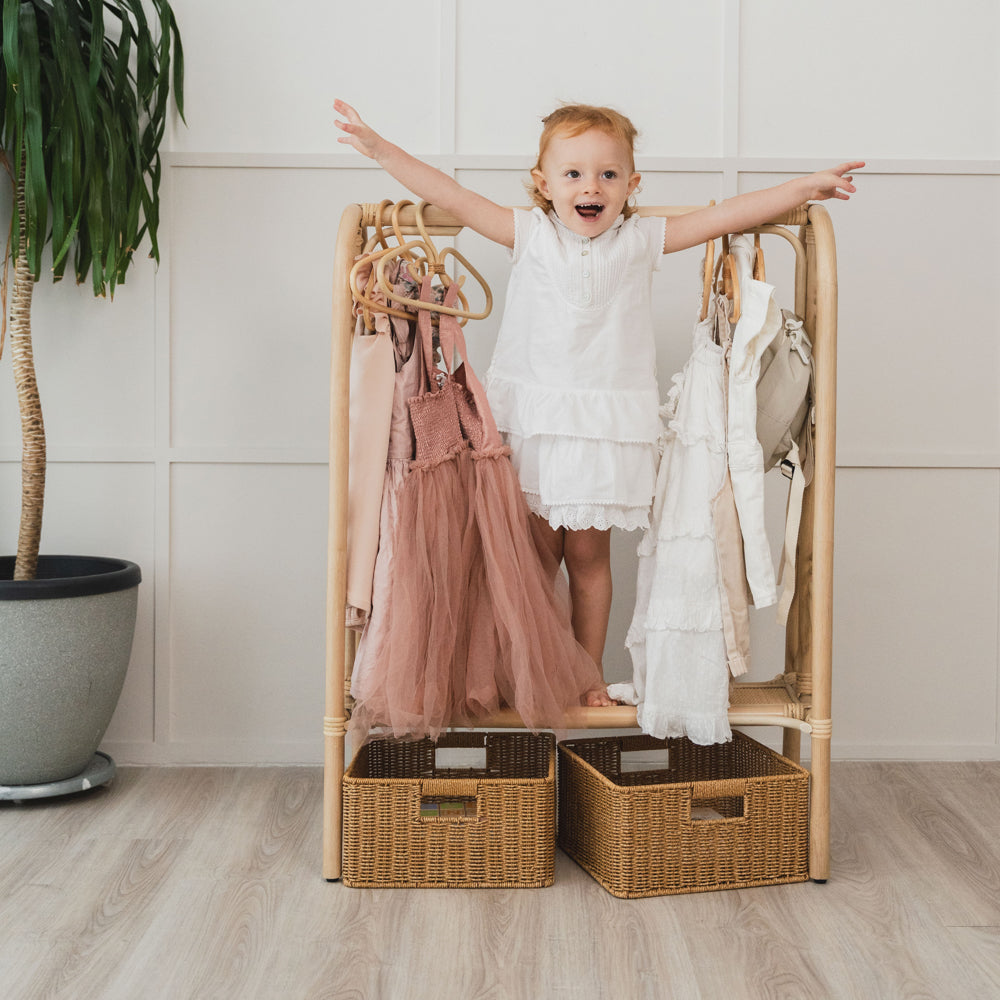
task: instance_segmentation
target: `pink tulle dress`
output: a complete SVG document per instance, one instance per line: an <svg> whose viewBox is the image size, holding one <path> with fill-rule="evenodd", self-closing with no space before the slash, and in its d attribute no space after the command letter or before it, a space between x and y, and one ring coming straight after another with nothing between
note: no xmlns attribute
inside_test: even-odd
<svg viewBox="0 0 1000 1000"><path fill-rule="evenodd" d="M407 737L437 736L452 723L469 724L504 705L514 708L530 729L564 728L565 709L581 704L588 692L604 684L598 666L573 637L567 587L553 560L547 564L532 540L528 507L478 380L468 364L463 331L454 317L439 314L441 354L449 368L456 348L463 362L454 373L434 366L430 310L419 310L417 327L430 387L409 402L417 454L398 492L390 591L385 609L385 632L378 659L353 688L357 704L352 717L352 732L376 730ZM430 277L423 281L421 299L430 299ZM458 286L451 285L445 304L454 302Z"/></svg>

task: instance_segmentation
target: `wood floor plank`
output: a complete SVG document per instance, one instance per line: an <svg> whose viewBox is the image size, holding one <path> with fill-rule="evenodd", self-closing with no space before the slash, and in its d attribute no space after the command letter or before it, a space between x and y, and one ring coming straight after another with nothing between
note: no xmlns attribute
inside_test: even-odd
<svg viewBox="0 0 1000 1000"><path fill-rule="evenodd" d="M984 988L978 995L989 996L991 990L996 993L1000 984L1000 927L956 927L948 929L948 937L960 955L975 973Z"/></svg>
<svg viewBox="0 0 1000 1000"><path fill-rule="evenodd" d="M934 908L942 925L948 926L1000 924L1000 854L996 842L996 832L1000 827L1000 807L984 814L978 783L955 780L965 765L880 763L868 768L868 776L878 775L881 780L856 789L861 801L853 804L865 808L858 821L866 829L879 831L885 842L887 858L906 878L915 895Z"/></svg>
<svg viewBox="0 0 1000 1000"><path fill-rule="evenodd" d="M430 1000L562 1000L680 1000L829 998L836 1000L953 1000L1000 995L1000 851L994 833L1000 826L1000 768L985 764L896 764L869 762L833 765L831 879L826 885L800 884L635 900L613 898L569 858L558 854L554 887L538 890L363 890L325 882L320 876L322 773L316 768L123 768L110 787L63 800L0 807L0 976L5 1000Z"/></svg>

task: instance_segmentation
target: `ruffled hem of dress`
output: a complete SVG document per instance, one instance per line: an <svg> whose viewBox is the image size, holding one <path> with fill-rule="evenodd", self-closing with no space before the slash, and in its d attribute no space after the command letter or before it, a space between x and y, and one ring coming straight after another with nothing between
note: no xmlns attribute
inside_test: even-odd
<svg viewBox="0 0 1000 1000"><path fill-rule="evenodd" d="M710 453L717 455L723 455L727 453L726 440L716 437L714 431L699 429L694 431L682 426L676 420L671 422L669 426L673 439L686 448L691 449L704 446Z"/></svg>
<svg viewBox="0 0 1000 1000"><path fill-rule="evenodd" d="M721 403L715 401L705 405L701 413L679 412L667 422L667 428L682 445L689 448L704 446L714 453L721 454L727 451L727 428L722 420L705 419L705 414L719 416L725 412L721 407ZM716 413L712 408L718 408Z"/></svg>
<svg viewBox="0 0 1000 1000"><path fill-rule="evenodd" d="M511 447L513 464L525 495L534 497L536 514L543 504L553 509L584 507L642 511L642 518L627 521L632 526L648 527L656 481L656 449L648 443L627 444L550 435L539 435L524 439L515 434L505 433L504 438Z"/></svg>
<svg viewBox="0 0 1000 1000"><path fill-rule="evenodd" d="M647 701L637 708L637 723L645 733L659 739L685 737L697 745L711 745L732 741L732 733L727 714L719 715L712 713L683 714L664 707L651 707Z"/></svg>
<svg viewBox="0 0 1000 1000"><path fill-rule="evenodd" d="M541 434L639 444L656 444L662 431L657 388L620 390L559 388L524 382L497 374L490 370L484 380L491 409L499 429L525 438Z"/></svg>
<svg viewBox="0 0 1000 1000"><path fill-rule="evenodd" d="M715 552L715 537L714 524L707 519L701 524L683 528L679 528L662 521L657 527L655 535L657 542L665 546L672 542L688 541L711 544L711 552ZM654 550L658 546L653 546Z"/></svg>
<svg viewBox="0 0 1000 1000"><path fill-rule="evenodd" d="M687 635L701 635L714 632L718 634L722 630L721 607L692 609L674 601L674 607L658 604L653 614L648 610L643 614L636 615L626 634L625 645L628 648L645 643L650 633L672 633L678 636Z"/></svg>
<svg viewBox="0 0 1000 1000"><path fill-rule="evenodd" d="M632 507L599 503L544 504L538 495L526 492L525 497L530 510L547 521L554 528L565 528L569 530L583 530L594 528L605 530L614 527L627 531L649 529L649 507Z"/></svg>
<svg viewBox="0 0 1000 1000"><path fill-rule="evenodd" d="M640 592L649 594L649 601L659 607L719 607L719 574L714 535L682 535L647 550L644 544L653 533L651 529L645 534L639 547L640 567L646 567L639 577L647 580Z"/></svg>

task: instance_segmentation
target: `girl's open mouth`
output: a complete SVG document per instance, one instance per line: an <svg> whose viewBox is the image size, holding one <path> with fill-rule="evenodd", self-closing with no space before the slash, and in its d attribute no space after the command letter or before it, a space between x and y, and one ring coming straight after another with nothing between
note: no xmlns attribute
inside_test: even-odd
<svg viewBox="0 0 1000 1000"><path fill-rule="evenodd" d="M581 217L590 220L597 219L603 210L604 205L594 204L582 204L576 206L576 211Z"/></svg>

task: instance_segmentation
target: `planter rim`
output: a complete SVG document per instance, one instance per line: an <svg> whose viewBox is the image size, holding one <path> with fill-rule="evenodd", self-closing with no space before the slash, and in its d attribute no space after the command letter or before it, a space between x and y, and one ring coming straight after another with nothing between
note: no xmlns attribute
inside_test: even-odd
<svg viewBox="0 0 1000 1000"><path fill-rule="evenodd" d="M116 592L137 586L141 580L141 571L136 563L122 559L105 557L61 555L43 555L39 557L37 578L29 581L16 581L12 580L15 562L15 556L0 556L0 601L40 600L89 596Z"/></svg>

